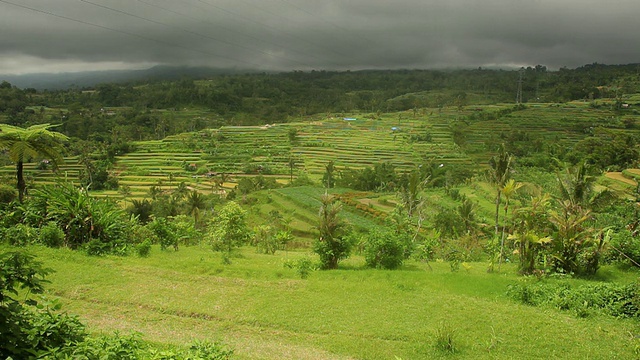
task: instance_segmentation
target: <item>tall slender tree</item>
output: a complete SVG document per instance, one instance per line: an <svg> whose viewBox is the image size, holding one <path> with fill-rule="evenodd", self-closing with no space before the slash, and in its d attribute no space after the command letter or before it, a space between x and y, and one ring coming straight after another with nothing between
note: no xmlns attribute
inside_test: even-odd
<svg viewBox="0 0 640 360"><path fill-rule="evenodd" d="M27 128L22 128L5 124L0 124L0 150L7 150L9 157L16 165L16 173L19 201L23 202L26 191L26 184L23 173L24 163L30 160L40 157L47 160L56 168L63 160L62 156L63 144L69 138L63 134L48 130L55 126L50 124L44 124L34 125Z"/></svg>
<svg viewBox="0 0 640 360"><path fill-rule="evenodd" d="M499 152L496 156L492 157L489 163L491 168L491 170L489 174L491 183L495 186L497 191L495 203L495 236L497 237L499 233L499 215L502 191L510 175L512 159L512 155L507 152L504 144L502 144L500 148Z"/></svg>
<svg viewBox="0 0 640 360"><path fill-rule="evenodd" d="M522 187L522 183L516 183L514 179L509 179L502 188L502 192L505 198L504 217L505 222L508 217L508 213L510 201L511 197ZM498 271L500 271L503 258L504 254L504 248L505 236L506 224L504 224L502 228L502 233L501 237L500 250L499 262Z"/></svg>

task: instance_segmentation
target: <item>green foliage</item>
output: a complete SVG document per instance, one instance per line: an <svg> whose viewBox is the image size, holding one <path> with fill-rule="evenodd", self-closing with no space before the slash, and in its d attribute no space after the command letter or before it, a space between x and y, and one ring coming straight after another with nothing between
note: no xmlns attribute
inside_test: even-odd
<svg viewBox="0 0 640 360"><path fill-rule="evenodd" d="M4 204L8 204L15 200L17 197L17 193L15 189L15 188L9 186L4 184L0 184L0 207Z"/></svg>
<svg viewBox="0 0 640 360"><path fill-rule="evenodd" d="M1 229L1 234L5 241L12 245L17 246L25 246L37 242L38 238L38 229L25 224L19 223L12 227Z"/></svg>
<svg viewBox="0 0 640 360"><path fill-rule="evenodd" d="M319 232L319 238L314 242L313 251L320 256L321 269L336 269L339 261L346 258L350 255L352 244L347 234L347 225L338 215L341 210L340 204L331 196L325 194L321 199L321 203L318 228Z"/></svg>
<svg viewBox="0 0 640 360"><path fill-rule="evenodd" d="M83 187L93 190L114 190L119 188L119 181L117 177L113 172L113 162L107 159L94 159L88 155L80 155L80 162L84 167L79 172L79 180Z"/></svg>
<svg viewBox="0 0 640 360"><path fill-rule="evenodd" d="M457 343L456 337L455 330L452 326L445 322L442 322L435 331L434 336L434 345L435 349L441 352L446 353L454 353L458 351L456 343Z"/></svg>
<svg viewBox="0 0 640 360"><path fill-rule="evenodd" d="M560 208L559 211L554 210L550 212L550 220L554 227L554 232L552 237L551 246L552 266L554 271L577 275L586 274L588 275L595 274L599 266L598 261L602 248L603 243L596 238L593 229L587 226L587 221L590 217L590 212L579 206L575 206L569 201L566 200L559 203Z"/></svg>
<svg viewBox="0 0 640 360"><path fill-rule="evenodd" d="M287 135L290 142L293 143L297 141L298 137L298 129L291 127L293 128L289 128Z"/></svg>
<svg viewBox="0 0 640 360"><path fill-rule="evenodd" d="M395 166L388 162L376 163L373 168L367 167L361 170L351 169L346 169L340 173L340 177L336 180L336 184L341 186L363 191L384 190L393 190L398 179L395 170Z"/></svg>
<svg viewBox="0 0 640 360"><path fill-rule="evenodd" d="M327 188L332 188L336 185L335 173L336 167L335 169L335 164L333 161L329 161L325 167L325 171L323 175L322 182L323 186Z"/></svg>
<svg viewBox="0 0 640 360"><path fill-rule="evenodd" d="M295 260L290 260L285 262L284 265L285 267L295 269L298 276L302 279L306 279L315 268L313 262L309 256L305 256L299 258Z"/></svg>
<svg viewBox="0 0 640 360"><path fill-rule="evenodd" d="M33 158L41 157L47 159L54 167L62 162L63 143L68 140L67 136L57 132L49 131L55 125L45 124L33 125L27 128L22 128L5 124L0 124L0 151L6 150L11 160L16 163L17 189L20 202L22 202L26 192L26 185L23 174L23 164Z"/></svg>
<svg viewBox="0 0 640 360"><path fill-rule="evenodd" d="M171 221L173 224L174 231L179 243L187 246L194 245L200 243L202 236L202 232L196 228L196 224L195 219L189 216L185 215L179 215L172 218Z"/></svg>
<svg viewBox="0 0 640 360"><path fill-rule="evenodd" d="M509 285L507 295L513 299L527 305L552 307L562 310L570 311L581 318L593 313L598 313L618 317L640 318L640 285L636 283L625 285L607 283L583 285L575 287L571 287L566 283L529 282Z"/></svg>
<svg viewBox="0 0 640 360"><path fill-rule="evenodd" d="M608 252L608 258L613 261L615 261L628 267L640 267L640 238L627 229L623 229L612 236Z"/></svg>
<svg viewBox="0 0 640 360"><path fill-rule="evenodd" d="M141 339L139 334L123 335L117 333L110 335L94 337L89 337L73 346L62 349L53 349L43 358L48 359L62 359L77 358L82 359L121 360L134 360L146 358L144 349L145 347Z"/></svg>
<svg viewBox="0 0 640 360"><path fill-rule="evenodd" d="M135 245L135 250L138 256L141 257L148 257L150 253L152 244L150 240L147 239L140 243Z"/></svg>
<svg viewBox="0 0 640 360"><path fill-rule="evenodd" d="M151 219L151 215L153 214L153 205L148 199L138 200L133 199L131 203L127 210L130 214L136 217L140 222L144 224L148 223Z"/></svg>
<svg viewBox="0 0 640 360"><path fill-rule="evenodd" d="M388 269L395 269L401 266L405 258L405 253L407 242L401 235L385 229L374 229L365 237L364 254L366 265L370 267ZM408 236L404 233L404 237Z"/></svg>
<svg viewBox="0 0 640 360"><path fill-rule="evenodd" d="M167 248L172 247L177 251L178 249L178 237L177 230L174 224L166 218L160 217L158 218L154 218L153 221L148 224L149 229L153 231L155 237L159 242L160 246L162 250L166 250Z"/></svg>
<svg viewBox="0 0 640 360"><path fill-rule="evenodd" d="M130 240L132 225L124 211L115 203L90 197L88 193L82 189L75 188L72 184L64 183L46 186L33 192L31 204L33 208L29 210L43 222L54 222L65 233L64 244L73 249L81 247L91 242L87 250L96 255L109 253L122 254L126 253L126 247Z"/></svg>
<svg viewBox="0 0 640 360"><path fill-rule="evenodd" d="M433 222L434 228L444 237L452 238L456 238L461 235L465 233L465 228L464 224L461 220L458 212L455 210L447 208L441 208L435 215Z"/></svg>
<svg viewBox="0 0 640 360"><path fill-rule="evenodd" d="M267 254L274 254L278 248L278 244L274 240L273 228L268 225L261 225L253 228L253 235L254 233L253 243L255 244L258 251L259 252Z"/></svg>
<svg viewBox="0 0 640 360"><path fill-rule="evenodd" d="M189 355L184 358L190 360L227 360L231 358L234 352L233 350L224 345L220 343L214 343L206 341L196 341L189 347Z"/></svg>
<svg viewBox="0 0 640 360"><path fill-rule="evenodd" d="M59 305L55 304L51 307L38 303L31 298L23 302L18 300L19 288L34 294L43 293L44 277L51 271L43 268L41 263L35 261L33 256L18 252L7 252L0 255L0 358L29 359L36 358L36 354L49 348L60 347L83 339L85 335L84 328L75 317L54 312L59 309Z"/></svg>
<svg viewBox="0 0 640 360"><path fill-rule="evenodd" d="M44 245L50 247L61 247L64 243L64 238L65 234L58 226L56 222L51 221L47 223L47 224L40 228L39 235L39 242Z"/></svg>
<svg viewBox="0 0 640 360"><path fill-rule="evenodd" d="M277 183L274 178L269 178L259 175L255 177L245 177L241 178L238 182L237 189L241 194L245 195L250 193L256 191L267 189L272 189L280 187Z"/></svg>
<svg viewBox="0 0 640 360"><path fill-rule="evenodd" d="M517 232L509 236L509 239L513 241L516 247L520 262L519 270L521 274L525 274L528 275L534 273L539 262L539 258L543 253L543 251L548 244L552 242L552 239L548 237L541 237L532 232L529 232L521 234Z"/></svg>
<svg viewBox="0 0 640 360"><path fill-rule="evenodd" d="M230 253L234 247L241 246L249 240L250 236L250 232L246 223L246 211L241 208L236 202L231 201L224 206L213 220L207 235L214 250L219 251L224 251Z"/></svg>
<svg viewBox="0 0 640 360"><path fill-rule="evenodd" d="M289 231L284 230L276 231L276 228L268 225L261 225L254 228L253 233L254 238L253 242L256 247L258 252L271 255L275 254L277 250L281 250L285 248L286 244L294 238ZM278 224L274 224L275 227Z"/></svg>
<svg viewBox="0 0 640 360"><path fill-rule="evenodd" d="M638 161L639 155L637 147L638 141L636 137L630 134L598 127L593 135L582 140L574 147L574 152L569 156L577 162L586 162L594 166L599 169L620 171L632 166Z"/></svg>

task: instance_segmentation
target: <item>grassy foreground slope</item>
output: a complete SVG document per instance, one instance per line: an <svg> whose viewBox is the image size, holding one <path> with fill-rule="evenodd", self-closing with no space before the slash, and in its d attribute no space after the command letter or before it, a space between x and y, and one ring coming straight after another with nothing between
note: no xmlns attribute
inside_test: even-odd
<svg viewBox="0 0 640 360"><path fill-rule="evenodd" d="M146 339L160 343L182 344L195 339L221 340L234 348L237 359L396 359L457 358L484 359L629 359L638 357L640 327L637 322L598 316L580 319L566 312L520 305L504 296L508 285L522 280L506 265L502 274L486 274L486 263L473 263L465 270L453 274L446 263L427 264L411 262L398 271L385 271L362 268L363 260L358 256L352 257L336 271L313 272L307 280L300 280L293 270L283 267L284 261L306 255L298 252L280 253L274 256L256 254L252 248L243 248L241 257L233 258L231 265L222 265L219 256L205 247L182 248L179 252L153 250L150 258L120 257L95 258L63 249L55 250L36 247L29 249L56 271L50 278L49 293L62 299L66 310L80 315L93 331L141 331ZM434 348L436 333L444 324L453 329L454 343L457 350L452 356ZM624 275L606 268L600 271L600 277L609 281L630 282L632 274Z"/></svg>

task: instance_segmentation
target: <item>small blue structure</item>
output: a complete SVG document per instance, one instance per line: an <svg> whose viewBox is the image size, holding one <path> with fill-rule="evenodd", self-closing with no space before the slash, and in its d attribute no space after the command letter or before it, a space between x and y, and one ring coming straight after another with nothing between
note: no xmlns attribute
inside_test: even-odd
<svg viewBox="0 0 640 360"><path fill-rule="evenodd" d="M400 129L397 127L392 127L391 130L393 131L397 131Z"/></svg>
<svg viewBox="0 0 640 360"><path fill-rule="evenodd" d="M354 118L343 118L344 121L355 121L358 119Z"/></svg>

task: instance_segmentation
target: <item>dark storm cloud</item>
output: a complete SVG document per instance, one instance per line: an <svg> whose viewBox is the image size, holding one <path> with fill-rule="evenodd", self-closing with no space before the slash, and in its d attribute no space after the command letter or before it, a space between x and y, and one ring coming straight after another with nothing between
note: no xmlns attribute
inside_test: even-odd
<svg viewBox="0 0 640 360"><path fill-rule="evenodd" d="M275 70L312 69L411 68L542 65L554 68L562 66L574 67L593 62L608 63L640 62L640 23L635 19L640 12L640 2L628 0L599 1L587 0L454 0L450 1L418 0L381 1L376 0L56 0L0 0L0 73L47 71L66 71L111 68L143 67L154 64L197 65Z"/></svg>

